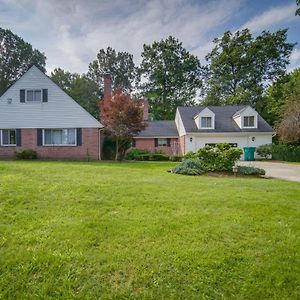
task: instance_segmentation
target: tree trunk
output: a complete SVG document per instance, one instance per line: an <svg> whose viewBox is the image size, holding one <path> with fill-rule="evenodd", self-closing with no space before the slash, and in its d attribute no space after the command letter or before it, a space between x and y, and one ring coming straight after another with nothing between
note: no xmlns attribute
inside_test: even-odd
<svg viewBox="0 0 300 300"><path fill-rule="evenodd" d="M116 138L116 148L115 161L117 161L119 157L119 140L120 139Z"/></svg>

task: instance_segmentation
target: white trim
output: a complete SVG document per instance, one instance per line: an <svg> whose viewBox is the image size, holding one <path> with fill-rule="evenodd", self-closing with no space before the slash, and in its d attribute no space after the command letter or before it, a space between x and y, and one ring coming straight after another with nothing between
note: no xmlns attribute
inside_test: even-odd
<svg viewBox="0 0 300 300"><path fill-rule="evenodd" d="M42 146L47 147L76 147L77 145L77 128L46 128L42 130ZM45 144L45 130L63 130L65 129L75 129L75 144Z"/></svg>
<svg viewBox="0 0 300 300"><path fill-rule="evenodd" d="M180 137L178 136L150 136L146 137L134 136L133 139L148 139L163 138L172 138L176 139L174 138L178 139Z"/></svg>
<svg viewBox="0 0 300 300"><path fill-rule="evenodd" d="M257 132L245 131L243 132L187 132L186 136L187 135L194 135L201 136L224 135L232 136L239 135L245 136L246 135L260 135L273 134L276 132Z"/></svg>
<svg viewBox="0 0 300 300"><path fill-rule="evenodd" d="M15 139L16 141L17 137L16 129L12 128L7 128L9 129L1 129L1 146L4 147L15 147L18 145L16 144L3 144L3 130L14 130L15 132Z"/></svg>

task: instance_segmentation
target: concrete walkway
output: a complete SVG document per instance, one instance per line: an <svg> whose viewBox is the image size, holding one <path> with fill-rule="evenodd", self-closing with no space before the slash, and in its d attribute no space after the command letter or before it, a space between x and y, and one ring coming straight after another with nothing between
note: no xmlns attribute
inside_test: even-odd
<svg viewBox="0 0 300 300"><path fill-rule="evenodd" d="M266 172L266 177L271 177L280 179L284 179L292 181L300 182L300 164L298 165L295 164L266 161L240 161L239 160L238 165L245 166L251 166L261 168L265 170Z"/></svg>

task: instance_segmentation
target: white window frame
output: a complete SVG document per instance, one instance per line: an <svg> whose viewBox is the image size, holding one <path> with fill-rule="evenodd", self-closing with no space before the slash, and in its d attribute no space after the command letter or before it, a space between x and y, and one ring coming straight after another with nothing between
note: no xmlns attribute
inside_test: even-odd
<svg viewBox="0 0 300 300"><path fill-rule="evenodd" d="M6 130L13 131L11 130L15 131L15 141L17 141L17 136L16 129L10 128L12 129L1 129L1 146L6 147L13 147L17 145L16 143L14 144L3 144L3 130ZM9 138L10 140L10 135Z"/></svg>
<svg viewBox="0 0 300 300"><path fill-rule="evenodd" d="M246 115L248 116L243 116L243 127L246 128L256 128L255 123L255 116L253 115ZM245 118L253 118L253 125L249 126L245 125Z"/></svg>
<svg viewBox="0 0 300 300"><path fill-rule="evenodd" d="M73 147L77 146L77 128L46 128L42 130L42 145L48 147L46 146L54 147L58 146L59 147ZM65 130L67 129L74 129L75 131L75 144L46 144L45 141L45 130Z"/></svg>
<svg viewBox="0 0 300 300"><path fill-rule="evenodd" d="M203 129L213 129L213 117L211 116L201 116L200 119L200 128ZM211 126L209 127L202 126L202 120L203 118L208 119L206 118L210 118L211 122Z"/></svg>
<svg viewBox="0 0 300 300"><path fill-rule="evenodd" d="M167 147L168 145L168 138L158 138L157 141L157 147ZM159 141L161 140L165 140L166 141L165 144L160 144Z"/></svg>
<svg viewBox="0 0 300 300"><path fill-rule="evenodd" d="M27 89L25 93L25 96L26 102L31 103L37 103L42 102L43 97L43 93L42 89ZM38 100L28 101L28 92L31 91L36 92L34 91L39 91L41 92L41 96L40 100Z"/></svg>

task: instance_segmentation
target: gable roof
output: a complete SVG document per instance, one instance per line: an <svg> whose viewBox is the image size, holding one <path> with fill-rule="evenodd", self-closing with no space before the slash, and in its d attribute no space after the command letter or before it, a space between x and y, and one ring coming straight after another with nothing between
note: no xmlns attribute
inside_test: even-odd
<svg viewBox="0 0 300 300"><path fill-rule="evenodd" d="M178 133L175 121L148 121L147 123L148 125L145 130L141 131L138 135L138 137L178 137Z"/></svg>
<svg viewBox="0 0 300 300"><path fill-rule="evenodd" d="M193 107L178 107L178 111L181 117L183 124L185 128L186 132L207 132L211 133L216 132L274 132L271 126L258 114L258 128L244 129L246 128L240 128L233 119L233 116L241 112L249 106L207 106L211 111L215 113L215 129L198 129L194 119L194 117L207 107L205 106L197 106Z"/></svg>
<svg viewBox="0 0 300 300"><path fill-rule="evenodd" d="M8 89L6 91L0 98L0 128L101 128L104 126L98 121L73 99L59 87L45 74L35 66L32 66L27 72ZM20 103L20 89L48 89L48 102L28 103ZM7 99L12 99L11 103L8 103Z"/></svg>

